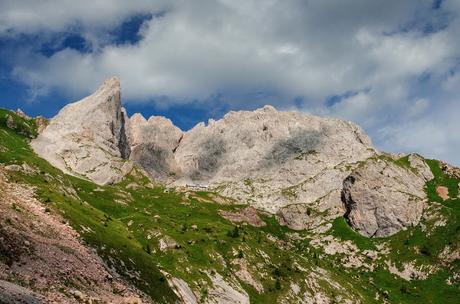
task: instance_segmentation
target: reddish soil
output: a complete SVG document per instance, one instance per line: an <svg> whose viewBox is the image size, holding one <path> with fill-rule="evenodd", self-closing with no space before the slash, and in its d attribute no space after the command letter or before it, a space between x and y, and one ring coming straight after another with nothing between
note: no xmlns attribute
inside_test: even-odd
<svg viewBox="0 0 460 304"><path fill-rule="evenodd" d="M258 213L256 209L252 207L246 207L248 208L241 209L234 212L224 211L219 211L219 214L226 219L234 223L240 223L245 222L253 226L257 227L261 227L266 225L266 223L260 218Z"/></svg>
<svg viewBox="0 0 460 304"><path fill-rule="evenodd" d="M444 200L446 200L450 198L450 196L449 198L448 188L443 186L437 186L436 189L437 194Z"/></svg>

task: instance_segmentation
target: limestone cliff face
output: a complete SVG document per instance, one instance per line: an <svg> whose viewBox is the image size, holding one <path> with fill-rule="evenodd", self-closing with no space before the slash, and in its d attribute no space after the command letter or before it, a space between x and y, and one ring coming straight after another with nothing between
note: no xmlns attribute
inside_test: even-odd
<svg viewBox="0 0 460 304"><path fill-rule="evenodd" d="M52 119L49 124L36 139L31 142L35 152L63 171L71 174L88 178L100 184L115 182L121 179L126 168L125 160L130 156L130 149L126 132L126 124L127 116L125 111L121 108L120 91L120 84L118 79L114 77L105 81L93 94L80 101L67 105Z"/></svg>
<svg viewBox="0 0 460 304"><path fill-rule="evenodd" d="M159 116L152 116L147 120L140 114L134 114L130 119L129 123L128 134L132 152L129 159L136 163L153 177L157 178L168 179L174 178L181 172L175 159L174 154L183 135L181 130L175 126L170 120Z"/></svg>
<svg viewBox="0 0 460 304"><path fill-rule="evenodd" d="M367 161L345 179L342 194L347 211L345 215L352 227L362 235L370 237L384 237L389 236L401 230L418 224L420 220L427 199L424 187L426 180L426 171L419 171L415 168L406 168L388 159L372 159Z"/></svg>
<svg viewBox="0 0 460 304"><path fill-rule="evenodd" d="M357 126L349 122L330 118L324 118L296 112L280 112L269 106L253 111L230 112L218 121L211 120L208 125L200 124L191 130L185 133L175 153L176 162L181 166L182 176L175 184L191 183L196 184L204 184L216 189L224 195L232 197L243 203L275 213L284 207L293 204L306 204L319 212L328 211L333 217L343 212L340 197L343 179L348 175L356 162L366 159L376 153L368 136Z"/></svg>

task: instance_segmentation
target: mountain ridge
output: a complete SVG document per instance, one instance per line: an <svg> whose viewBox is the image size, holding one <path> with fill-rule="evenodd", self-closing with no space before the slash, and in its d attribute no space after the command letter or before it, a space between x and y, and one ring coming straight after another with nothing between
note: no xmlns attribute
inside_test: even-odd
<svg viewBox="0 0 460 304"><path fill-rule="evenodd" d="M69 281L64 273L57 272L58 289L29 270L38 255L36 239L41 233L28 206L39 209L46 218L67 222L75 231L71 236L103 260L102 268L119 278L127 289L115 292L122 303L412 303L455 303L459 296L460 260L460 170L438 161L426 159L416 154L394 155L376 151L365 134L354 124L292 113L279 112L270 107L254 111L232 112L220 120L198 125L186 136L167 119L122 116L120 93L116 91L88 98L98 105L109 102L116 105L62 115L40 133L38 129L43 122L20 113L0 110L0 207L8 215L0 220L0 264L0 279L20 285L37 295L49 299L58 296L65 302L105 301L112 285L99 289L85 282L86 271L82 269ZM30 198L14 202L15 193L12 189L29 189ZM61 158L75 160L70 168L46 161ZM71 255L74 249L56 238L57 247ZM31 147L43 145L38 152L54 152L54 156L35 154ZM119 143L129 147L129 157L122 158ZM65 269L72 266L67 257L60 266ZM18 218L31 229L18 229ZM21 290L27 297L28 291L12 286L12 291ZM18 257L11 261L11 247ZM94 126L93 133L87 131L87 126ZM127 141L123 139L122 123ZM70 108L80 109L78 104Z"/></svg>
<svg viewBox="0 0 460 304"><path fill-rule="evenodd" d="M148 120L137 113L128 118L126 111L121 105L121 91L119 79L114 77L107 80L90 96L64 107L32 143L35 152L63 170L76 173L100 184L118 182L137 165L152 178L173 187L188 187L196 185L216 192L222 195L279 216L281 222L291 228L327 230L330 226L329 221L347 214L353 227L379 225L390 226L382 236L395 233L409 225L417 224L421 215L420 208L407 208L418 215L402 226L398 217L390 215L396 210L380 207L381 215L372 221L367 219L371 214L362 209L354 209L352 213L344 197L352 197L345 192L344 182L365 160L383 155L373 147L370 139L360 127L348 121L292 112L279 112L272 105L251 111L231 111L218 120L209 120L208 124L200 123L186 132L179 130L168 118L152 115ZM382 199L392 205L392 199L402 204L399 209L415 194L423 192L423 181L414 189L412 179L402 179L399 183L408 185L405 189L412 189L409 196L391 191L391 187L381 190ZM324 214L312 222L306 221L305 211ZM357 230L368 236L369 227L362 227ZM361 195L373 195L373 191L360 191ZM374 175L379 183L383 176ZM424 196L417 195L424 201Z"/></svg>

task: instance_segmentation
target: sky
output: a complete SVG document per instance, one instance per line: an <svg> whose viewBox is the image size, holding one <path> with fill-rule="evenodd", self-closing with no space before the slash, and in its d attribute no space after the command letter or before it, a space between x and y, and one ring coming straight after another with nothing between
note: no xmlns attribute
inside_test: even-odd
<svg viewBox="0 0 460 304"><path fill-rule="evenodd" d="M165 115L184 131L209 118L219 119L229 110L253 110L268 103L283 111L299 111L318 115L338 117L356 122L369 134L377 148L389 152L417 152L427 157L441 159L460 166L460 50L460 0L392 0L380 1L358 0L137 0L55 0L0 0L0 107L13 109L20 108L30 115L54 116L65 103L81 99L99 86L104 79L114 75L121 79L123 103L129 114L140 112L145 116Z"/></svg>

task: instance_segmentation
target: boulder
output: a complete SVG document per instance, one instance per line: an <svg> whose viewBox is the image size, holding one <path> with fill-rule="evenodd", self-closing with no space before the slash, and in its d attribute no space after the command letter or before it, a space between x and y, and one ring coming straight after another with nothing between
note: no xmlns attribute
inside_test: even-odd
<svg viewBox="0 0 460 304"><path fill-rule="evenodd" d="M367 237L386 237L394 234L399 231L418 224L425 206L426 196L424 191L425 181L425 176L410 168L395 163L392 159L381 158L372 158L365 162L350 174L343 182L342 199L346 209L345 217L354 230Z"/></svg>
<svg viewBox="0 0 460 304"><path fill-rule="evenodd" d="M0 280L0 303L9 304L21 303L30 304L35 304L43 303L43 297L37 294L30 290L15 284L6 281Z"/></svg>
<svg viewBox="0 0 460 304"><path fill-rule="evenodd" d="M434 176L430 168L426 162L425 162L424 158L419 155L415 154L410 154L408 157L409 162L411 167L415 169L418 173L420 175L427 181L428 181L434 178Z"/></svg>
<svg viewBox="0 0 460 304"><path fill-rule="evenodd" d="M317 223L319 219L316 215L311 207L306 204L294 204L283 207L277 213L277 217L280 224L294 230L299 230L310 229L319 223Z"/></svg>
<svg viewBox="0 0 460 304"><path fill-rule="evenodd" d="M248 207L240 209L233 211L227 211L219 210L219 214L226 219L234 223L238 224L243 223L247 223L255 227L261 227L266 226L266 224L260 217L256 209L252 207Z"/></svg>

